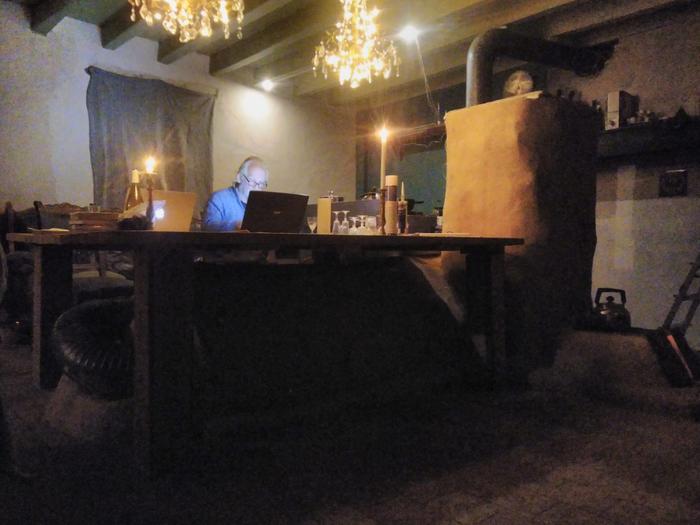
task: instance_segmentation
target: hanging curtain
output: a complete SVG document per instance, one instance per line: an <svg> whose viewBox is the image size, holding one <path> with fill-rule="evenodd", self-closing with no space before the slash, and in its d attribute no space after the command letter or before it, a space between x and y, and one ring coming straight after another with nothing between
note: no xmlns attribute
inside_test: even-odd
<svg viewBox="0 0 700 525"><path fill-rule="evenodd" d="M144 160L149 154L157 158L155 186L167 190L195 192L198 197L198 210L202 209L212 190L212 120L215 97L174 86L160 80L136 78L113 73L91 66L86 70L90 77L87 95L90 135L90 149L93 177L95 203L107 208L122 208L132 169L144 170Z"/></svg>

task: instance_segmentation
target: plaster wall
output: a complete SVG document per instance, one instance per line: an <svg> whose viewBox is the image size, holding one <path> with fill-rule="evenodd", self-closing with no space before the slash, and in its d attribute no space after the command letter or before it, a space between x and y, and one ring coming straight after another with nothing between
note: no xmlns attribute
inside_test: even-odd
<svg viewBox="0 0 700 525"><path fill-rule="evenodd" d="M593 293L597 287L624 288L626 292L634 326L654 328L662 323L678 289L689 269L688 263L694 260L700 250L700 168L696 157L669 153L642 160L629 159L602 167L598 174L597 227L598 243L594 264ZM608 92L621 89L640 97L640 108L671 116L682 106L690 113L698 114L700 102L700 10L697 6L680 13L659 15L626 23L588 35L583 42L594 43L616 38L620 40L614 55L602 73L593 78L578 78L569 73L552 70L547 87L553 92L560 88L567 92L571 89L579 91L584 101L605 100ZM658 198L658 178L666 169L688 169L688 197ZM700 314L687 336L691 346L700 350Z"/></svg>
<svg viewBox="0 0 700 525"><path fill-rule="evenodd" d="M217 94L213 120L213 142L214 190L231 184L235 170L245 157L252 154L261 156L270 165L270 190L310 194L312 201L332 188L339 194L352 195L355 190L355 150L353 114L348 110L328 107L317 102L290 100L209 75L209 58L193 53L169 65L157 62L157 42L135 38L114 51L101 48L99 28L67 17L45 37L30 31L28 18L20 5L0 0L0 200L10 200L20 210L38 199L46 203L65 201L83 205L92 201L93 189L90 158L86 94L89 77L84 71L90 64L119 73L154 77L188 88Z"/></svg>

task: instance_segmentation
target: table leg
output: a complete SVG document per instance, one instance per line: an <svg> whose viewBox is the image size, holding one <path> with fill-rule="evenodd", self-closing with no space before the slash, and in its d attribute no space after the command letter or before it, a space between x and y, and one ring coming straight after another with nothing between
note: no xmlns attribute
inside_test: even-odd
<svg viewBox="0 0 700 525"><path fill-rule="evenodd" d="M467 254L466 261L466 276L467 280L465 304L467 305L467 326L471 336L482 334L486 336L486 364L491 373L494 380L500 380L505 378L508 365L506 355L505 324L504 269L504 251L502 247L485 250L474 251Z"/></svg>
<svg viewBox="0 0 700 525"><path fill-rule="evenodd" d="M72 289L72 249L60 246L34 246L33 301L33 317L32 366L34 383L41 388L46 389L55 388L60 378L61 368L53 354L51 344L51 336L54 324L59 315L71 307L73 302Z"/></svg>
<svg viewBox="0 0 700 525"><path fill-rule="evenodd" d="M154 474L181 463L189 450L192 425L191 403L193 262L191 250L160 248L135 250L134 329L135 359L134 374L134 449L136 465L144 475Z"/></svg>

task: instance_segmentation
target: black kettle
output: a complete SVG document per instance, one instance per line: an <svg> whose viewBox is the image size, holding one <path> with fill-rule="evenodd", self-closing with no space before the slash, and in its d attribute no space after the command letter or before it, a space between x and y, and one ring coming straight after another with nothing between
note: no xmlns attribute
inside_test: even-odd
<svg viewBox="0 0 700 525"><path fill-rule="evenodd" d="M625 308L626 300L626 294L624 290L611 288L599 288L596 293L595 300L595 306L592 313L592 327L596 329L611 331L624 331L630 329L631 325L631 317L630 312ZM614 295L606 295L604 303L601 303L601 297L605 294L615 294L619 294L621 303L616 303Z"/></svg>

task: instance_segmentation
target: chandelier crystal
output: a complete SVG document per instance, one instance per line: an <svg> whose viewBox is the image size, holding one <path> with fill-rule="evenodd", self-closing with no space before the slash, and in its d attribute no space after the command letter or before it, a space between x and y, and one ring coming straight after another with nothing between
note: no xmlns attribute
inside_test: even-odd
<svg viewBox="0 0 700 525"><path fill-rule="evenodd" d="M128 0L132 7L131 12L131 20L136 22L136 11L150 27L156 21L161 22L164 28L173 35L179 34L179 41L184 43L194 39L199 35L209 37L212 33L212 24L218 23L223 26L225 39L229 39L230 33L229 25L232 17L236 19L237 25L236 35L238 39L242 39L242 31L241 26L244 14L244 0Z"/></svg>
<svg viewBox="0 0 700 525"><path fill-rule="evenodd" d="M388 41L378 37L378 28L375 20L379 13L378 9L367 10L366 0L339 0L343 5L343 15L341 20L336 23L334 30L328 32L326 38L316 48L312 63L314 74L320 69L326 79L330 70L338 75L341 86L348 82L351 88L357 88L364 80L371 84L373 77L389 78L393 71L398 77L400 60L392 41Z"/></svg>

